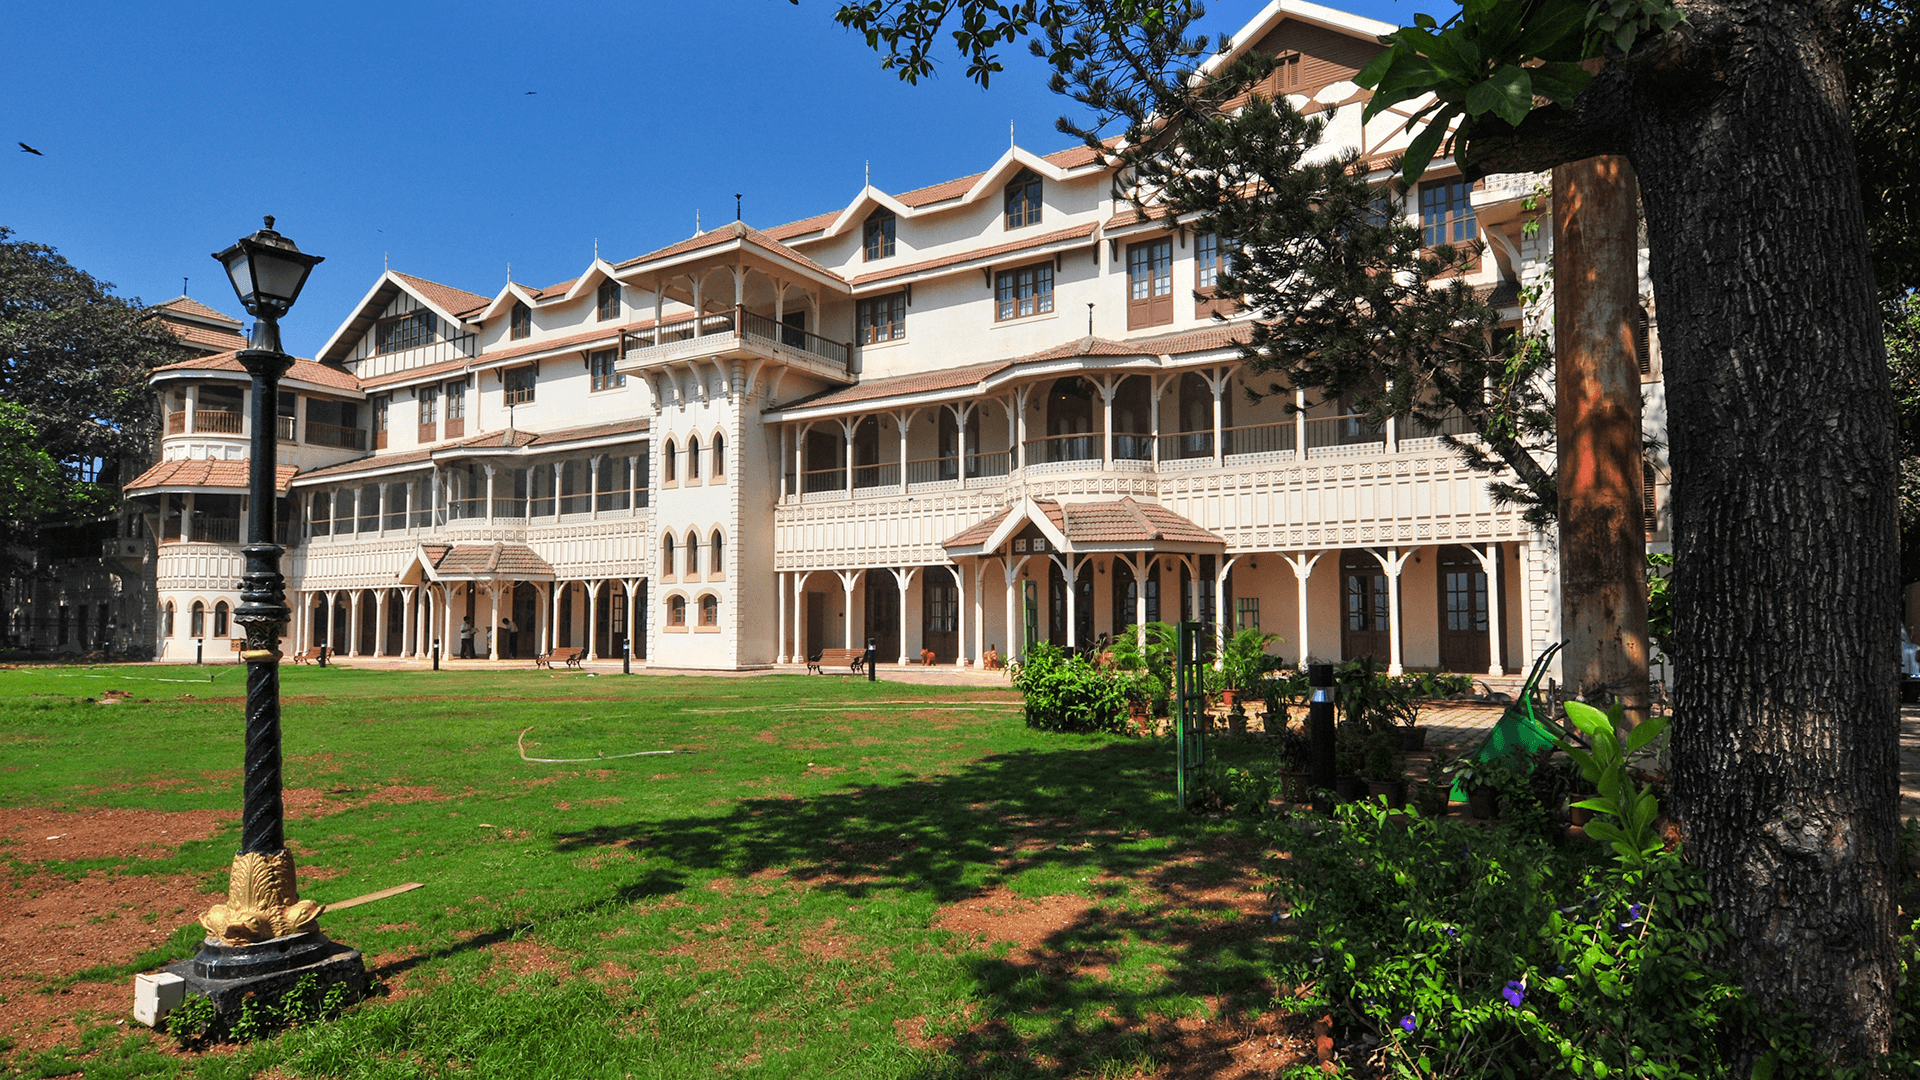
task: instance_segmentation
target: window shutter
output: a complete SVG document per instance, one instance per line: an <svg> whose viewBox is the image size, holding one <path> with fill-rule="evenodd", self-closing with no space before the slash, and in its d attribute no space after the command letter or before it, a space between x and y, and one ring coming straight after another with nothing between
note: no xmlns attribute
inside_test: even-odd
<svg viewBox="0 0 1920 1080"><path fill-rule="evenodd" d="M1647 376L1652 374L1650 339L1650 317L1645 308L1638 308L1634 340L1640 375Z"/></svg>
<svg viewBox="0 0 1920 1080"><path fill-rule="evenodd" d="M1650 537L1657 533L1658 521L1655 490L1655 475L1651 464L1643 462L1643 487L1642 500L1644 531Z"/></svg>

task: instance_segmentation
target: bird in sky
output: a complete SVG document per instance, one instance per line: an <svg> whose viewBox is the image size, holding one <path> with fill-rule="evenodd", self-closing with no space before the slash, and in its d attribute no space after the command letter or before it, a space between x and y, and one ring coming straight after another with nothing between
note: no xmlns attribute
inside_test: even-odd
<svg viewBox="0 0 1920 1080"><path fill-rule="evenodd" d="M22 152L30 153L39 156L44 156L42 152L34 148L23 142L17 143L21 148Z"/></svg>
<svg viewBox="0 0 1920 1080"><path fill-rule="evenodd" d="M524 95L531 96L537 94L537 91L527 91Z"/></svg>

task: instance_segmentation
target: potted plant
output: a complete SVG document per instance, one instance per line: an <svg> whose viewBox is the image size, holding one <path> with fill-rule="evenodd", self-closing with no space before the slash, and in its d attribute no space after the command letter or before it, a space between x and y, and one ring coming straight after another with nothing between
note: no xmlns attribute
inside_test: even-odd
<svg viewBox="0 0 1920 1080"><path fill-rule="evenodd" d="M1406 784L1400 756L1386 733L1374 733L1366 742L1363 759L1363 769L1369 798L1384 798L1388 807L1395 810L1404 809L1406 804Z"/></svg>
<svg viewBox="0 0 1920 1080"><path fill-rule="evenodd" d="M1366 732L1364 728L1351 722L1343 722L1336 727L1335 744L1335 789L1338 797L1345 802L1352 802L1367 797L1367 784L1361 773L1364 762Z"/></svg>
<svg viewBox="0 0 1920 1080"><path fill-rule="evenodd" d="M1116 682L1127 704L1129 714L1128 719L1130 733L1139 736L1152 734L1152 708L1155 697L1155 681L1149 672L1142 670L1118 672Z"/></svg>
<svg viewBox="0 0 1920 1080"><path fill-rule="evenodd" d="M1222 703L1231 709L1242 696L1254 687L1259 679L1272 665L1275 660L1264 651L1270 643L1280 640L1277 634L1266 634L1255 628L1244 628L1235 633L1227 640L1221 653L1219 672Z"/></svg>
<svg viewBox="0 0 1920 1080"><path fill-rule="evenodd" d="M1413 793L1416 808L1422 816L1432 818L1446 816L1450 811L1451 791L1457 767L1456 760L1438 755L1429 766L1427 776Z"/></svg>
<svg viewBox="0 0 1920 1080"><path fill-rule="evenodd" d="M1305 803L1310 801L1310 772L1311 740L1304 728L1296 728L1290 725L1279 728L1276 741L1275 756L1281 784L1282 797L1289 802Z"/></svg>

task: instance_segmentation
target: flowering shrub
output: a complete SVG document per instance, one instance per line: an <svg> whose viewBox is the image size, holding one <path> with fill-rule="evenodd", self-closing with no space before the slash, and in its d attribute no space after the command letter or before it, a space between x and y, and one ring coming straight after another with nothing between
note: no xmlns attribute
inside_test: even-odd
<svg viewBox="0 0 1920 1080"><path fill-rule="evenodd" d="M1278 979L1304 996L1282 1000L1285 1008L1331 1014L1374 1071L1407 1077L1720 1076L1729 1065L1722 1054L1763 1023L1731 975L1712 968L1705 957L1723 938L1706 911L1707 893L1677 855L1657 850L1638 868L1556 851L1536 838L1417 817L1404 827L1373 803L1340 807L1333 821L1289 818L1272 827L1278 872L1272 883L1275 911L1289 911L1295 933L1281 946Z"/></svg>

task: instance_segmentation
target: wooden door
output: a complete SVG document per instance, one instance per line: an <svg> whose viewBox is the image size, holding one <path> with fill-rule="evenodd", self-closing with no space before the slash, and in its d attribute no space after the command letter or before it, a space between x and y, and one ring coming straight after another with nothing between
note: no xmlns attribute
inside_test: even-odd
<svg viewBox="0 0 1920 1080"><path fill-rule="evenodd" d="M1342 659L1352 660L1362 656L1373 656L1384 665L1391 658L1388 579L1378 561L1362 548L1342 551L1341 567L1342 611Z"/></svg>
<svg viewBox="0 0 1920 1080"><path fill-rule="evenodd" d="M1439 548L1437 572L1439 625L1438 629L1439 661L1443 670L1459 673L1484 673L1490 666L1489 619L1489 581L1483 566L1472 551L1458 544Z"/></svg>
<svg viewBox="0 0 1920 1080"><path fill-rule="evenodd" d="M890 570L868 571L865 576L866 616L867 637L875 642L876 658L881 662L897 662L900 652L900 594L897 580ZM854 647L865 645L864 640Z"/></svg>
<svg viewBox="0 0 1920 1080"><path fill-rule="evenodd" d="M929 568L923 572L923 620L922 635L923 647L933 651L937 663L950 664L957 661L959 638L958 630L959 600L958 588L949 575L941 568Z"/></svg>
<svg viewBox="0 0 1920 1080"><path fill-rule="evenodd" d="M804 594L806 599L806 639L798 650L803 657L811 659L819 654L825 646L825 594L817 592L808 592Z"/></svg>

